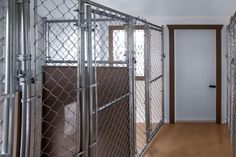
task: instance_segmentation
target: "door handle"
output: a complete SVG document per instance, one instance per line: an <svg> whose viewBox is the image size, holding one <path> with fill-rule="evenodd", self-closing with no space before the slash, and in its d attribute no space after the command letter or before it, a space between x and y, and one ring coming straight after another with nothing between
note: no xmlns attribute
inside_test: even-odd
<svg viewBox="0 0 236 157"><path fill-rule="evenodd" d="M209 88L216 88L216 85L209 85Z"/></svg>

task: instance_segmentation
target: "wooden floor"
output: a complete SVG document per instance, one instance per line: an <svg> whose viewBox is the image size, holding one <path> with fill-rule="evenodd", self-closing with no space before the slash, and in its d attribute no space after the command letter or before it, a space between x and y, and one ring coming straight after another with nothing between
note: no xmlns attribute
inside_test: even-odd
<svg viewBox="0 0 236 157"><path fill-rule="evenodd" d="M226 125L208 124L196 124L180 123L178 124L168 125L164 125L161 129L157 135L144 155L144 157L232 157L231 151L231 147Z"/></svg>

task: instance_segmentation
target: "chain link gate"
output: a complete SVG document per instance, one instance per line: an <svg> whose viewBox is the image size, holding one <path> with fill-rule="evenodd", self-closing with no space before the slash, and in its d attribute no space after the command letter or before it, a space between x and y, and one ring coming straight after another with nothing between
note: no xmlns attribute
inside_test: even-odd
<svg viewBox="0 0 236 157"><path fill-rule="evenodd" d="M228 128L230 135L232 144L233 156L234 157L236 157L236 132L236 124L235 126L236 118L236 104L235 106L236 100L236 90L235 86L236 82L236 65L235 61L236 53L236 12L232 18L231 17L230 23L227 28L227 44L228 48L227 57L227 118Z"/></svg>
<svg viewBox="0 0 236 157"><path fill-rule="evenodd" d="M112 156L132 156L131 144L132 145L131 141L132 135L130 133L131 129L130 124L132 118L130 116L130 109L129 97L131 96L131 92L129 89L129 80L131 69L129 61L129 48L127 34L129 33L126 27L129 23L129 20L124 15L107 10L97 6L87 6L91 8L92 18L92 25L94 29L94 43L97 43L94 47L94 59L91 58L94 64L92 65L95 69L95 82L91 82L90 87L95 83L96 87L95 98L97 101L97 138L90 141L91 149L93 142L91 141L97 142L97 156L109 157ZM90 79L92 74L90 70ZM93 137L91 133L89 137Z"/></svg>

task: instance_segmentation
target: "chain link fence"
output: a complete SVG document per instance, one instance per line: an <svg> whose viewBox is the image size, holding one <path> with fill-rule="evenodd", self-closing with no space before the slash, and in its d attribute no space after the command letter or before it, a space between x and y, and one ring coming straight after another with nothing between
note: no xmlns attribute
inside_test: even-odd
<svg viewBox="0 0 236 157"><path fill-rule="evenodd" d="M34 44L35 46L36 56L34 61L35 65L36 93L40 97L37 101L34 113L35 120L34 135L34 156L54 156L58 157L73 156L77 154L79 145L79 116L77 102L77 69L78 43L79 39L78 30L78 13L74 10L78 9L78 2L75 0L36 0L34 6L35 22L34 20L35 36Z"/></svg>
<svg viewBox="0 0 236 157"><path fill-rule="evenodd" d="M139 29L137 25L134 32L134 40L135 42L134 47L136 63L135 80L135 85L136 101L135 99L136 105L136 148L137 154L141 154L147 144L146 127L147 127L146 122L146 116L145 100L146 102L145 95L145 65L144 61L145 41L145 30L144 23L139 23Z"/></svg>
<svg viewBox="0 0 236 157"><path fill-rule="evenodd" d="M235 60L236 54L236 13L231 19L229 26L228 24L227 33L228 52L227 55L227 103L228 101L227 110L227 118L228 126L232 143L233 153L233 157L236 157L236 139L235 141L236 135L236 127L235 123L236 119L236 105L235 107L236 99L235 91L236 77L236 64Z"/></svg>
<svg viewBox="0 0 236 157"><path fill-rule="evenodd" d="M163 102L163 87L164 79L163 81L164 76L163 71L163 55L162 32L150 29L150 70L151 68L150 77L150 112L151 134L155 134L154 133L160 126L163 122L164 105Z"/></svg>
<svg viewBox="0 0 236 157"><path fill-rule="evenodd" d="M5 14L6 15L5 11L6 11L5 5L5 1L4 0L0 0L0 33L0 150L2 150L2 140L3 122L3 107L4 99L2 99L2 98L4 94L4 89L5 67L5 44L6 44L5 40L5 36L6 28L5 30L6 18Z"/></svg>
<svg viewBox="0 0 236 157"><path fill-rule="evenodd" d="M124 16L117 13L100 8L96 7L92 7L92 15L94 30L94 39L95 47L94 52L95 56L94 60L95 64L94 65L96 69L95 72L96 73L95 84L97 84L97 106L98 110L97 137L97 146L98 156L108 157L113 156L127 156L131 155L130 144L130 133L129 100L129 72L127 47L125 26L127 23Z"/></svg>

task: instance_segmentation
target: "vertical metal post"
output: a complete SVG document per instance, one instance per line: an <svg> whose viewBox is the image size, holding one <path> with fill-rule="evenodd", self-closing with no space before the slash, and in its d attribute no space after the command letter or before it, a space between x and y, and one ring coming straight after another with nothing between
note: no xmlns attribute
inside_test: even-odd
<svg viewBox="0 0 236 157"><path fill-rule="evenodd" d="M21 118L21 137L20 156L23 157L28 157L30 153L30 144L31 124L31 77L32 79L31 72L31 62L30 41L30 7L29 0L23 0L19 2L20 10L20 54L19 58L18 58L21 63L21 70L18 75L20 82L20 83L22 90L22 101L21 99L22 106L21 113L22 111Z"/></svg>
<svg viewBox="0 0 236 157"><path fill-rule="evenodd" d="M13 149L14 131L14 111L15 109L13 95L15 91L16 86L15 85L16 81L15 76L15 56L18 42L16 40L17 35L18 31L16 30L17 26L17 22L16 13L17 12L16 1L12 0L7 0L9 1L5 1L6 9L6 41L6 46L5 67L5 96L6 94L5 100L3 106L3 127L2 138L3 136L1 155L4 156L12 156Z"/></svg>
<svg viewBox="0 0 236 157"><path fill-rule="evenodd" d="M92 29L91 10L91 6L87 5L89 6L86 6L86 13L87 31L87 61L88 65L87 69L88 79L88 88L89 86L88 94L88 98L89 122L89 157L95 157L96 155L96 142L94 133L96 128L94 120L94 115L96 118L96 116L93 111L94 111L94 87L96 87L94 84L94 76L93 61L92 42Z"/></svg>
<svg viewBox="0 0 236 157"><path fill-rule="evenodd" d="M88 137L87 133L88 129L87 122L88 117L87 115L86 96L85 74L85 26L86 28L85 21L85 5L83 0L79 0L78 3L79 3L79 7L78 11L79 15L78 21L79 27L79 50L78 57L77 76L77 88L78 86L77 95L77 115L81 115L77 117L77 126L79 126L79 129L77 129L78 136L77 140L78 142L77 147L78 145L78 154L76 154L76 157L79 156L86 157L88 156L87 149L88 151L87 145L88 147Z"/></svg>
<svg viewBox="0 0 236 157"><path fill-rule="evenodd" d="M234 90L234 77L232 77L233 75L233 65L235 61L234 62L234 57L235 57L232 53L231 57L230 74L230 84L231 82L230 91L231 89L230 97L230 101L231 99L230 104L230 128L231 136L231 140L233 140L233 135L232 137L233 133L233 112L234 104L233 106L234 100L234 96L233 98ZM232 28L231 27L232 31L230 33L230 37L231 35L230 39L232 50L231 54L232 52L233 54L233 45L232 45L234 41L233 42L233 38L234 32Z"/></svg>
<svg viewBox="0 0 236 157"><path fill-rule="evenodd" d="M6 59L5 66L5 93L6 95L10 94L10 62L11 64L10 59L10 41L11 43L10 36L10 24L11 26L10 19L11 14L10 3L12 1L8 1L6 15L6 56L5 61ZM9 126L10 117L9 113L10 111L9 106L10 108L10 101L9 99L5 99L3 109L3 122L4 120L3 127L3 136L2 142L3 140L2 147L2 156L8 156L9 150L9 132L10 124Z"/></svg>
<svg viewBox="0 0 236 157"><path fill-rule="evenodd" d="M11 67L12 61L13 49L13 36L12 32L13 24L12 18L13 14L13 0L8 0L10 1L6 1L6 27L6 48L5 67L5 95L10 95L12 91L11 88L12 84L11 79L12 81L12 75L11 77L12 71ZM2 138L3 136L2 142L3 140L2 146L2 150L1 155L4 156L11 156L11 148L12 142L10 139L12 136L11 127L12 123L11 114L12 113L11 110L12 105L11 98L5 98L4 104L3 107L3 132Z"/></svg>
<svg viewBox="0 0 236 157"><path fill-rule="evenodd" d="M227 62L227 118L228 130L230 127L230 117L229 119L230 115L230 98L229 87L230 89L229 84L230 83L229 80L230 79L229 74L230 69L229 66L230 66L229 61L230 57L229 59L230 49L230 28L228 25L227 30L227 56L226 54Z"/></svg>
<svg viewBox="0 0 236 157"><path fill-rule="evenodd" d="M96 61L97 55L96 46L94 43L93 47L93 51L94 63L94 68L93 66L94 72L94 82L95 86L94 91L94 97L95 113L95 135L96 145L95 156L97 156L97 144L98 138L97 140L98 136L98 90L97 92L98 88L97 75L97 65ZM97 33L95 28L96 26L96 17L93 13L93 21L92 19L94 28L93 38L95 44L96 42L96 33Z"/></svg>
<svg viewBox="0 0 236 157"><path fill-rule="evenodd" d="M232 122L233 128L232 134L233 134L232 139L233 141L232 140L233 147L232 145L233 153L233 157L236 157L236 138L235 140L236 136L236 106L234 102L236 101L236 87L235 89L236 77L235 79L236 72L235 68L232 68L233 72L231 76L234 78L232 78L233 80L232 84L233 86L233 101L232 99L233 105L231 109L233 110ZM236 26L234 23L233 28L233 46L234 52L233 50L234 63L231 64L234 64L233 67L235 66L236 49Z"/></svg>
<svg viewBox="0 0 236 157"><path fill-rule="evenodd" d="M151 68L150 61L150 30L148 25L146 23L144 31L145 40L144 38L144 67L145 85L145 109L146 127L146 133L147 143L149 142L151 130L150 119L150 72Z"/></svg>
<svg viewBox="0 0 236 157"><path fill-rule="evenodd" d="M126 33L127 51L128 58L129 76L129 99L130 123L130 143L131 155L132 157L135 156L136 152L136 104L135 81L135 61L134 42L134 34L133 21L131 18L129 21L129 25L127 26Z"/></svg>
<svg viewBox="0 0 236 157"><path fill-rule="evenodd" d="M48 23L47 25L47 18L45 17L42 18L43 32L43 50L44 52L43 57L43 61L46 62L48 58L46 57L49 56L50 56L49 47L49 37L50 27ZM48 42L47 40L48 38Z"/></svg>
<svg viewBox="0 0 236 157"><path fill-rule="evenodd" d="M165 99L164 95L165 97L164 93L165 95L164 88L165 84L164 83L164 76L165 78L164 71L165 69L164 68L165 54L164 35L165 35L164 32L164 26L162 26L162 33L161 31L162 39L162 61L161 59L162 63L162 76L163 74L162 79L162 113L163 123L165 119L165 112L164 97Z"/></svg>

